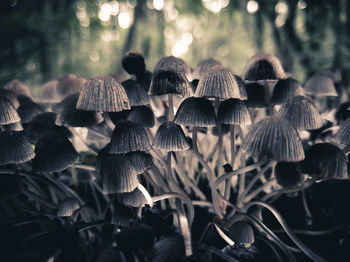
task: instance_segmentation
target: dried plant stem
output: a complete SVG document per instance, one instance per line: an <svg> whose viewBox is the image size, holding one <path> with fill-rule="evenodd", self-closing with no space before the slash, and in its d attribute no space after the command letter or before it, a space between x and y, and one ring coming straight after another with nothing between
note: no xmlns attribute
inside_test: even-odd
<svg viewBox="0 0 350 262"><path fill-rule="evenodd" d="M219 121L217 117L216 118L216 123L218 138L218 147L217 152L218 150L218 155L216 165L218 173L219 174L223 173L222 170L222 164L223 146L223 135L221 123ZM217 115L219 104L219 99L217 98L215 98L214 104L215 114Z"/></svg>
<svg viewBox="0 0 350 262"><path fill-rule="evenodd" d="M231 125L230 128L230 153L231 159L230 157L231 163L232 168L234 166L235 158L235 125ZM231 178L228 178L226 181L225 189L224 198L228 200L230 196L231 182Z"/></svg>
<svg viewBox="0 0 350 262"><path fill-rule="evenodd" d="M174 117L174 111L173 98L173 94L168 94L168 104L169 108L168 117L168 121L173 121Z"/></svg>
<svg viewBox="0 0 350 262"><path fill-rule="evenodd" d="M267 181L267 182L256 189L248 195L241 199L240 203L246 203L248 202L255 197L260 193L271 186L271 185L275 183L275 178L272 178Z"/></svg>
<svg viewBox="0 0 350 262"><path fill-rule="evenodd" d="M190 228L187 217L182 204L179 199L175 199L175 204L177 208L178 218L181 232L183 236L184 240L185 248L185 252L186 256L191 256L193 252L192 253L192 248L191 233Z"/></svg>
<svg viewBox="0 0 350 262"><path fill-rule="evenodd" d="M228 245L232 246L236 243L228 237L219 227L219 226L214 223L213 224L214 226L221 237Z"/></svg>

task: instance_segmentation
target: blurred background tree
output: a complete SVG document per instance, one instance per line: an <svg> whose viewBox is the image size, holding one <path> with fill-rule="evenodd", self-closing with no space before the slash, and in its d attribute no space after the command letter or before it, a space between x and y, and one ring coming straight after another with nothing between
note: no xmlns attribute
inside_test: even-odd
<svg viewBox="0 0 350 262"><path fill-rule="evenodd" d="M350 79L350 0L344 0L127 0L121 1L92 0L2 0L0 4L0 25L2 37L0 43L0 81L1 85L15 78L25 82L34 88L49 80L56 79L67 73L75 73L88 78L100 74L115 74L125 78L120 62L124 53L132 48L144 53L148 68L152 71L156 62L165 55L174 55L183 58L190 66L195 67L199 61L210 57L220 61L223 65L230 68L237 74L241 73L248 59L257 52L263 52L275 54L281 59L285 69L301 81L305 81L314 72L330 67L340 69L344 79L344 84L348 87Z"/></svg>

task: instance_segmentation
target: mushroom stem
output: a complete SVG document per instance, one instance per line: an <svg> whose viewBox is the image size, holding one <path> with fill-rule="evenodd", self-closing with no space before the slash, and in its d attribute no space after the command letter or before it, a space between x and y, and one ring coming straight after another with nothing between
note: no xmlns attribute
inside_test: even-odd
<svg viewBox="0 0 350 262"><path fill-rule="evenodd" d="M178 214L178 218L181 232L183 236L184 240L185 248L185 252L186 256L190 256L193 254L192 250L191 233L190 228L187 217L182 204L179 199L176 199L175 202L177 208Z"/></svg>
<svg viewBox="0 0 350 262"><path fill-rule="evenodd" d="M168 94L168 102L169 110L168 117L168 121L173 121L174 117L174 109L173 100L173 96L172 94Z"/></svg>
<svg viewBox="0 0 350 262"><path fill-rule="evenodd" d="M231 156L230 161L231 159L231 165L233 169L235 158L235 125L231 125L230 128L230 152ZM228 178L226 181L224 197L225 199L229 200L231 187L231 178Z"/></svg>

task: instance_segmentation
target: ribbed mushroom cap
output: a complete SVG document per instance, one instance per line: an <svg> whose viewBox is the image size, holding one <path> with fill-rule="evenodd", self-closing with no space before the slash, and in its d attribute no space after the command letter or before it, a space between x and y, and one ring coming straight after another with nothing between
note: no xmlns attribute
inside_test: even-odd
<svg viewBox="0 0 350 262"><path fill-rule="evenodd" d="M275 167L275 175L277 183L284 188L289 189L294 188L300 185L304 181L304 177L301 171L300 163L298 162L285 162L281 161L283 162L278 162Z"/></svg>
<svg viewBox="0 0 350 262"><path fill-rule="evenodd" d="M2 131L0 134L0 165L10 164L14 164L26 162L33 158L34 158L35 154L33 150L32 146L24 137L21 132L11 131Z"/></svg>
<svg viewBox="0 0 350 262"><path fill-rule="evenodd" d="M60 96L57 91L58 80L54 80L52 81L50 81L41 86L38 93L38 98L40 102L53 103L59 102L61 100Z"/></svg>
<svg viewBox="0 0 350 262"><path fill-rule="evenodd" d="M57 90L58 94L63 98L75 93L79 93L83 88L83 86L87 80L84 78L80 76L73 74L68 74L58 79Z"/></svg>
<svg viewBox="0 0 350 262"><path fill-rule="evenodd" d="M126 158L127 156L131 162L133 167L136 171L139 174L143 173L146 170L150 168L153 164L153 158L151 154L144 152L140 151L136 151L134 152L130 152L126 154Z"/></svg>
<svg viewBox="0 0 350 262"><path fill-rule="evenodd" d="M136 189L129 193L127 193L123 194L122 200L124 205L134 207L141 207L145 206L148 202L143 193L137 188Z"/></svg>
<svg viewBox="0 0 350 262"><path fill-rule="evenodd" d="M243 80L253 81L262 80L277 80L286 78L287 76L284 70L280 61L276 56L269 54L257 54L250 58L242 74Z"/></svg>
<svg viewBox="0 0 350 262"><path fill-rule="evenodd" d="M3 131L23 131L23 127L21 123L22 122L15 122L17 123L13 123L5 125L0 125L0 129Z"/></svg>
<svg viewBox="0 0 350 262"><path fill-rule="evenodd" d="M204 98L189 97L182 102L179 107L176 114L174 119L174 123L181 125L196 126L206 127L215 125L215 114L214 109L210 101L209 101Z"/></svg>
<svg viewBox="0 0 350 262"><path fill-rule="evenodd" d="M37 143L35 147L35 153L36 155L32 162L33 171L34 170L47 173L54 172L58 172L63 170L67 168L77 161L79 157L78 153L75 149L71 142L63 135L51 134L41 138Z"/></svg>
<svg viewBox="0 0 350 262"><path fill-rule="evenodd" d="M18 122L21 120L14 106L9 100L5 98L0 96L0 125L4 125L12 123Z"/></svg>
<svg viewBox="0 0 350 262"><path fill-rule="evenodd" d="M339 69L333 68L327 68L320 72L320 74L323 74L329 77L333 80L334 83L340 83L342 81L342 77L341 72Z"/></svg>
<svg viewBox="0 0 350 262"><path fill-rule="evenodd" d="M140 124L141 126L150 128L154 126L155 124L154 115L152 109L147 106L135 106L129 111L127 116L127 120Z"/></svg>
<svg viewBox="0 0 350 262"><path fill-rule="evenodd" d="M190 148L190 146L181 127L181 126L178 125L172 122L167 122L159 126L153 141L153 146L156 148L161 149L167 151L182 151L186 150Z"/></svg>
<svg viewBox="0 0 350 262"><path fill-rule="evenodd" d="M157 72L161 70L172 70L182 74L186 76L189 81L193 80L192 79L191 71L189 67L185 61L180 58L172 56L167 56L169 57L164 57L159 60L154 69L154 72Z"/></svg>
<svg viewBox="0 0 350 262"><path fill-rule="evenodd" d="M103 187L103 192L106 194L120 193L131 192L137 187L138 183L137 173L129 159L129 158L123 155L116 154L114 155L110 155L106 157L102 160L100 173L102 181Z"/></svg>
<svg viewBox="0 0 350 262"><path fill-rule="evenodd" d="M144 128L140 125L134 122L128 121L124 121L117 124L113 132L111 140L111 148L109 153L117 154L122 153L126 153L136 151L145 151L151 148L149 139L147 134Z"/></svg>
<svg viewBox="0 0 350 262"><path fill-rule="evenodd" d="M250 107L255 108L260 108L267 107L270 103L270 94L269 89L265 86L258 83L250 83L245 85L248 99L246 104Z"/></svg>
<svg viewBox="0 0 350 262"><path fill-rule="evenodd" d="M234 74L229 69L217 66L210 69L200 80L196 89L195 96L197 97L218 98L221 100L232 98L242 99L240 100L248 99L244 88L240 87L238 82ZM242 85L244 86L244 83L240 83Z"/></svg>
<svg viewBox="0 0 350 262"><path fill-rule="evenodd" d="M18 108L20 104L17 97L12 91L5 89L0 89L0 97L1 97L5 98L11 102L16 109Z"/></svg>
<svg viewBox="0 0 350 262"><path fill-rule="evenodd" d="M20 81L18 80L13 80L5 84L3 88L11 91L16 95L25 95L29 97L31 97L31 93L29 87Z"/></svg>
<svg viewBox="0 0 350 262"><path fill-rule="evenodd" d="M251 118L250 113L244 101L236 99L229 99L220 103L218 110L218 119L221 124L228 124L232 125L235 124L250 125L251 123Z"/></svg>
<svg viewBox="0 0 350 262"><path fill-rule="evenodd" d="M191 95L192 91L190 84L184 74L176 71L168 69L169 70L159 70L154 72L150 86L150 90L149 91L150 95L155 95L176 94L183 97L187 97Z"/></svg>
<svg viewBox="0 0 350 262"><path fill-rule="evenodd" d="M241 98L238 99L243 100L247 100L248 98L247 92L246 89L246 85L242 78L239 76L235 74L234 75L236 80L238 84L239 91L241 95Z"/></svg>
<svg viewBox="0 0 350 262"><path fill-rule="evenodd" d="M144 59L144 58L141 53L140 53L136 51L132 50L130 51L129 51L123 56L122 61L122 66L123 68L128 74L133 75L139 75L144 73L146 69L146 65Z"/></svg>
<svg viewBox="0 0 350 262"><path fill-rule="evenodd" d="M117 112L130 109L129 101L126 93L122 85L109 76L99 76L89 80L85 83L83 88L80 94L77 104L77 109L89 111L114 112Z"/></svg>
<svg viewBox="0 0 350 262"><path fill-rule="evenodd" d="M134 80L130 79L129 79L122 82L122 86L123 86L126 92L131 107L136 106L140 106L149 104L150 100L148 95L142 86L138 84L138 82Z"/></svg>
<svg viewBox="0 0 350 262"><path fill-rule="evenodd" d="M64 199L59 205L59 209L57 213L57 216L62 217L68 217L73 215L74 211L75 211L80 208L80 204L78 200L76 198L72 198L71 197Z"/></svg>
<svg viewBox="0 0 350 262"><path fill-rule="evenodd" d="M55 125L56 115L56 113L52 112L46 112L39 114L34 117L33 120L28 123L25 130L25 135L28 140L33 144L37 144L35 143L41 138L49 134L55 133L58 134L63 134L68 137L72 135L70 131L65 127Z"/></svg>
<svg viewBox="0 0 350 262"><path fill-rule="evenodd" d="M322 126L322 122L321 117L312 99L302 96L296 96L288 101L287 103L283 103L278 113L279 117L283 119L288 120L296 129L303 130L311 130L320 128Z"/></svg>
<svg viewBox="0 0 350 262"><path fill-rule="evenodd" d="M339 122L337 123L342 123L347 120L350 116L350 102L344 102L346 103L342 103L338 108L335 114L335 119Z"/></svg>
<svg viewBox="0 0 350 262"><path fill-rule="evenodd" d="M343 124L340 127L336 135L336 138L341 144L350 145L350 118L347 118Z"/></svg>
<svg viewBox="0 0 350 262"><path fill-rule="evenodd" d="M101 113L93 111L85 111L76 109L77 102L79 97L79 93L75 93L66 97L59 105L57 111L57 115L56 119L55 124L59 126L76 127L86 127L97 124L103 121L103 117L102 117Z"/></svg>
<svg viewBox="0 0 350 262"><path fill-rule="evenodd" d="M302 161L302 168L303 172L312 176L319 179L323 178L330 179L344 179L348 177L347 170L347 162L345 154L336 146L332 144L328 143L318 143L320 144L315 144L308 148L305 152L305 160Z"/></svg>
<svg viewBox="0 0 350 262"><path fill-rule="evenodd" d="M111 224L113 224L114 225L127 227L130 226L130 219L131 221L133 217L133 213L131 209L131 208L125 206L119 205L117 205L117 206L113 214L112 213Z"/></svg>
<svg viewBox="0 0 350 262"><path fill-rule="evenodd" d="M254 156L267 158L279 161L288 161L293 162L302 160L305 157L301 141L296 131L288 121L274 117L270 117L262 120L255 124L250 130L246 136L243 143L243 149Z"/></svg>
<svg viewBox="0 0 350 262"><path fill-rule="evenodd" d="M249 247L253 244L255 240L254 233L253 229L249 223L243 221L239 221L235 223L234 223L230 230L230 234L229 235L231 239L235 242L235 245L240 245L248 248Z"/></svg>
<svg viewBox="0 0 350 262"><path fill-rule="evenodd" d="M295 96L300 96L304 94L304 90L301 85L296 79L290 77L288 78L279 80L274 87L271 100L272 104L281 104L288 101L289 100Z"/></svg>
<svg viewBox="0 0 350 262"><path fill-rule="evenodd" d="M338 94L335 88L333 80L329 77L323 74L318 73L318 74L313 75L306 83L304 87L305 93L316 96L338 96Z"/></svg>
<svg viewBox="0 0 350 262"><path fill-rule="evenodd" d="M200 79L211 69L216 66L221 66L221 63L211 58L207 59L206 59L200 62L199 62L192 75L193 75L193 79Z"/></svg>
<svg viewBox="0 0 350 262"><path fill-rule="evenodd" d="M129 114L131 110L124 110L126 111L114 112L109 112L108 115L111 121L112 121L114 125L116 125L120 122L127 120Z"/></svg>

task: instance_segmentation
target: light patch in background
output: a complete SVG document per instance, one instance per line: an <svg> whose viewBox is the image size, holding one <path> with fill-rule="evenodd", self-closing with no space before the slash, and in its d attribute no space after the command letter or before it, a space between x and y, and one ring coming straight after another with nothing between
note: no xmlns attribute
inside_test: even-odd
<svg viewBox="0 0 350 262"><path fill-rule="evenodd" d="M111 15L114 16L118 15L119 11L119 3L116 1L112 1L111 3L110 1L111 11Z"/></svg>
<svg viewBox="0 0 350 262"><path fill-rule="evenodd" d="M93 62L98 62L100 60L100 56L98 51L94 50L92 51L90 51L89 54L89 59Z"/></svg>
<svg viewBox="0 0 350 262"><path fill-rule="evenodd" d="M98 15L99 19L104 22L107 22L110 18L112 11L112 7L109 3L105 3L101 5Z"/></svg>
<svg viewBox="0 0 350 262"><path fill-rule="evenodd" d="M227 56L229 53L229 49L227 45L225 44L224 44L220 46L217 51L218 56L223 57Z"/></svg>
<svg viewBox="0 0 350 262"><path fill-rule="evenodd" d="M190 45L192 43L193 39L193 37L191 33L187 32L185 32L182 36L182 40L186 45Z"/></svg>
<svg viewBox="0 0 350 262"><path fill-rule="evenodd" d="M288 12L288 5L284 2L280 2L276 4L275 7L275 11L280 14L287 14Z"/></svg>
<svg viewBox="0 0 350 262"><path fill-rule="evenodd" d="M297 5L299 9L305 9L307 6L307 2L306 4L305 0L301 0L297 3L299 4Z"/></svg>
<svg viewBox="0 0 350 262"><path fill-rule="evenodd" d="M219 12L223 9L229 5L230 1L228 0L202 0L202 2L205 8L210 11L214 13L218 13Z"/></svg>
<svg viewBox="0 0 350 262"><path fill-rule="evenodd" d="M101 39L105 42L109 42L113 40L113 36L111 32L106 30L102 32L101 35Z"/></svg>
<svg viewBox="0 0 350 262"><path fill-rule="evenodd" d="M27 71L32 72L36 70L36 65L35 61L31 60L29 60L26 65L25 67Z"/></svg>
<svg viewBox="0 0 350 262"><path fill-rule="evenodd" d="M281 27L285 24L286 20L286 17L283 15L278 15L275 20L275 24L277 27Z"/></svg>
<svg viewBox="0 0 350 262"><path fill-rule="evenodd" d="M118 16L118 22L120 27L124 29L126 29L130 27L131 23L131 17L129 13L125 12L121 12Z"/></svg>
<svg viewBox="0 0 350 262"><path fill-rule="evenodd" d="M153 0L153 5L154 9L158 10L158 11L163 9L164 5L164 0Z"/></svg>
<svg viewBox="0 0 350 262"><path fill-rule="evenodd" d="M168 26L164 28L164 36L168 39L173 40L171 39L175 39L175 32L173 28L169 26Z"/></svg>
<svg viewBox="0 0 350 262"><path fill-rule="evenodd" d="M199 39L203 37L204 33L204 31L202 27L200 26L196 26L195 28L194 26L193 34L195 38Z"/></svg>
<svg viewBox="0 0 350 262"><path fill-rule="evenodd" d="M184 41L180 40L177 40L175 44L172 49L172 55L173 55L177 57L181 56L187 53L188 51L188 46Z"/></svg>
<svg viewBox="0 0 350 262"><path fill-rule="evenodd" d="M248 13L254 13L258 11L259 9L259 5L257 1L251 0L252 1L248 1L246 8L247 8Z"/></svg>

